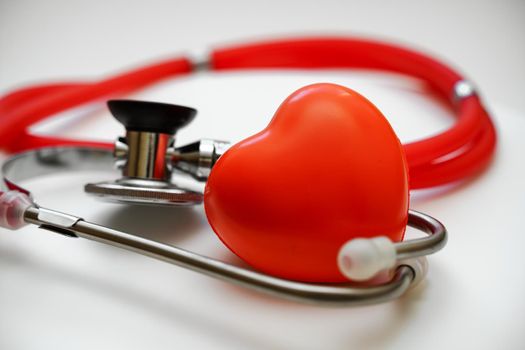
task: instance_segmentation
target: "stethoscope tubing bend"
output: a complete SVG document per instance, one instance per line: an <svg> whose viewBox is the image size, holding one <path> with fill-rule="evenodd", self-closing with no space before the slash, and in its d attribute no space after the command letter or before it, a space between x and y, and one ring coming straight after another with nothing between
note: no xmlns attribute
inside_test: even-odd
<svg viewBox="0 0 525 350"><path fill-rule="evenodd" d="M26 222L57 233L72 237L79 237L106 244L154 258L222 280L260 291L300 302L320 305L351 306L371 304L396 299L421 280L426 272L426 262L421 260L423 256L437 251L443 247L447 238L446 229L441 223L428 215L410 210L409 215L409 225L425 232L429 236L412 240L394 243L398 257L398 265L393 269L392 277L388 282L377 285L317 284L292 281L274 277L233 265L179 248L89 222L74 216L31 205L23 214Z"/></svg>

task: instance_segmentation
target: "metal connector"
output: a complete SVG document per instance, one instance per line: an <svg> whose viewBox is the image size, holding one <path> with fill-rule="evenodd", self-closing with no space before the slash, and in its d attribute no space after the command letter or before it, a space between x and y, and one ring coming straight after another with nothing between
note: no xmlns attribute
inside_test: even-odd
<svg viewBox="0 0 525 350"><path fill-rule="evenodd" d="M203 139L196 142L177 148L168 150L168 155L171 160L172 166L190 175L200 181L204 181L208 178L212 168L220 157L231 146L230 142L207 139Z"/></svg>
<svg viewBox="0 0 525 350"><path fill-rule="evenodd" d="M475 88L473 84L468 81L464 80L457 81L453 88L452 98L453 102L457 105L459 103L464 99L474 95L477 93Z"/></svg>

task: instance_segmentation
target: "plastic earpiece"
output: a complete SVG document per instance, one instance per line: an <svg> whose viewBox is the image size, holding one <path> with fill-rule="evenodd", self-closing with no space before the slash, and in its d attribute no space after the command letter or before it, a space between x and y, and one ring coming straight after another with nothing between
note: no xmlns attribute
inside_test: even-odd
<svg viewBox="0 0 525 350"><path fill-rule="evenodd" d="M342 246L339 252L337 260L339 269L342 274L349 279L355 281L363 281L371 279L381 271L394 267L396 262L396 252L393 244L391 240L384 236L372 238L358 238L350 240Z"/></svg>
<svg viewBox="0 0 525 350"><path fill-rule="evenodd" d="M13 230L19 229L27 224L24 220L24 213L26 209L34 204L27 194L17 191L8 191L0 194L0 227L1 227Z"/></svg>
<svg viewBox="0 0 525 350"><path fill-rule="evenodd" d="M397 262L396 266L406 265L410 267L414 272L414 279L411 284L411 288L413 288L419 284L426 276L428 272L428 259L424 256L406 260L402 260Z"/></svg>

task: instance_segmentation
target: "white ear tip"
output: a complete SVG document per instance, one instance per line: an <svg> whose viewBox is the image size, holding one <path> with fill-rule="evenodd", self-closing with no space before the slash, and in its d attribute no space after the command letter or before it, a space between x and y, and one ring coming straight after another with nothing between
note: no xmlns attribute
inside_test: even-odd
<svg viewBox="0 0 525 350"><path fill-rule="evenodd" d="M385 236L381 236L368 239L364 238L353 239L344 244L340 249L337 260L339 269L342 274L349 279L355 281L363 281L371 279L380 272L395 266L396 258L396 253L395 248L391 240Z"/></svg>
<svg viewBox="0 0 525 350"><path fill-rule="evenodd" d="M404 260L399 261L396 265L400 266L401 265L408 265L413 270L414 274L414 279L410 287L414 287L422 281L426 276L428 272L428 262L425 256Z"/></svg>
<svg viewBox="0 0 525 350"><path fill-rule="evenodd" d="M1 227L13 230L23 227L27 224L24 220L24 213L27 208L33 205L32 200L25 194L21 192L12 190L14 191L0 192L0 227Z"/></svg>

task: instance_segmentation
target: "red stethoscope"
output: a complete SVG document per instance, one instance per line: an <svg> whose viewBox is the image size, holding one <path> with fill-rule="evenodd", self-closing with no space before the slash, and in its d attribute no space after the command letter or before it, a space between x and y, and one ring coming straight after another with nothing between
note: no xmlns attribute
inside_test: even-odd
<svg viewBox="0 0 525 350"><path fill-rule="evenodd" d="M409 209L409 190L435 187L472 177L487 167L494 153L496 138L494 126L472 85L452 69L425 55L393 45L361 39L328 37L286 40L258 43L213 51L206 62L195 62L182 57L147 66L96 82L41 85L14 91L0 99L0 148L13 155L2 165L4 190L0 192L0 226L15 230L29 223L67 236L87 238L144 254L232 282L300 301L351 305L383 301L398 297L425 276L426 256L442 248L446 241L446 230L440 222L427 215ZM107 103L110 111L126 129L126 135L111 143L75 140L31 134L28 129L36 123L73 107L122 95L167 78L181 76L203 69L218 71L268 69L325 69L330 68L373 69L403 74L423 80L447 100L457 116L456 123L445 132L402 146L382 113L367 99L349 88L327 83L306 86L291 94L281 105L265 129L232 146L228 142L205 139L183 146L175 144L175 133L194 118L196 111L190 107L144 101L112 100ZM94 224L77 217L38 206L19 182L29 178L64 170L107 169L116 165L122 172L122 177L114 181L86 184L86 192L106 199L140 204L183 205L204 204L208 221L223 243L255 270L234 266L178 248ZM403 240L407 223L429 235L423 238Z"/></svg>

